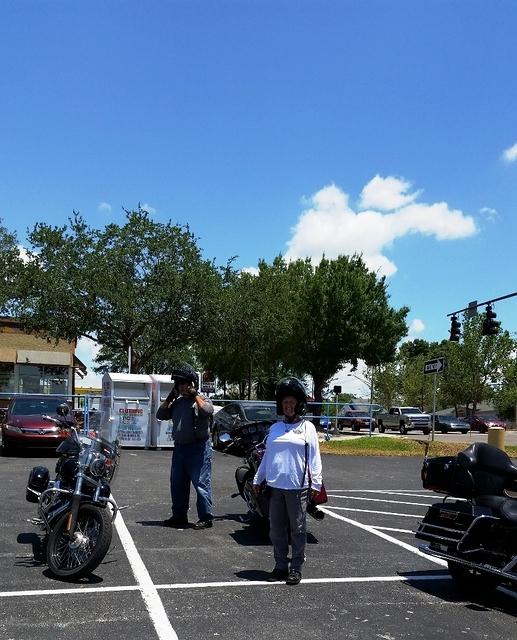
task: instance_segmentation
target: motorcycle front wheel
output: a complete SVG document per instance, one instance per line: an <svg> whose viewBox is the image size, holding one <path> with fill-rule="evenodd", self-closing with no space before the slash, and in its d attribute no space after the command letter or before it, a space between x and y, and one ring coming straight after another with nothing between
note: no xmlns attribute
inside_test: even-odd
<svg viewBox="0 0 517 640"><path fill-rule="evenodd" d="M112 532L111 512L107 508L102 509L90 504L82 504L79 509L75 531L72 537L67 534L66 529L69 513L65 513L58 521L49 535L47 546L47 563L50 570L54 575L63 578L74 579L82 577L92 572L102 561L108 551L111 542Z"/></svg>

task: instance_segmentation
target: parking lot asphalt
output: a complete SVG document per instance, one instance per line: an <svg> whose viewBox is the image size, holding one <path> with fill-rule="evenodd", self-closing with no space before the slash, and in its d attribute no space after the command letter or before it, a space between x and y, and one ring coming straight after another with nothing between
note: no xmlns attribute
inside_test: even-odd
<svg viewBox="0 0 517 640"><path fill-rule="evenodd" d="M110 552L92 576L78 584L58 581L47 572L44 562L44 540L39 530L26 521L35 514L35 506L25 501L25 482L33 464L45 464L52 469L57 459L31 454L0 459L2 494L0 512L0 638L14 640L122 638L174 640L215 639L333 639L484 638L508 640L517 636L515 595L504 589L470 600L456 588L442 563L419 554L412 531L428 505L441 498L420 488L420 458L365 458L324 456L324 475L330 499L322 523L309 518L307 557L301 585L294 587L264 581L273 566L272 549L266 533L246 521L246 506L240 497L231 498L235 491L234 472L240 458L214 451L213 478L216 519L213 529L201 531L164 529L160 522L171 514L168 481L171 451L124 450L113 491L117 504L129 506L120 512ZM191 507L190 520L196 521L195 507Z"/></svg>

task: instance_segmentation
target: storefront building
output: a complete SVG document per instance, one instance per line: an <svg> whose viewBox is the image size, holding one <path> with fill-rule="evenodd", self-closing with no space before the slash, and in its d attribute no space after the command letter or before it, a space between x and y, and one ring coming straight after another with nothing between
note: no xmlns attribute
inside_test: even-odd
<svg viewBox="0 0 517 640"><path fill-rule="evenodd" d="M86 368L75 355L76 342L58 341L48 341L39 335L25 333L18 322L10 318L0 317L0 404L2 399L6 400L6 394L21 393L63 394L70 395L74 393L74 372L76 371L81 375L86 375Z"/></svg>

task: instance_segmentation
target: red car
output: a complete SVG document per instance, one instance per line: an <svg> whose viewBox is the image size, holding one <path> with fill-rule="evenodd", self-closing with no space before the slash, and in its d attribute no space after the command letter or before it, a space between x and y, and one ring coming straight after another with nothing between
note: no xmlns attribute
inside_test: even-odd
<svg viewBox="0 0 517 640"><path fill-rule="evenodd" d="M349 427L353 430L359 431L362 428L369 430L370 426L370 418L369 413L359 410L354 410L342 409L338 414L337 421L339 430L342 431L345 427ZM372 422L371 431L373 432L377 425L376 419L372 418L371 421Z"/></svg>
<svg viewBox="0 0 517 640"><path fill-rule="evenodd" d="M472 430L476 430L482 433L486 433L490 427L503 427L505 430L507 427L506 423L502 420L494 416L486 416L474 415L463 418L463 421L469 424Z"/></svg>
<svg viewBox="0 0 517 640"><path fill-rule="evenodd" d="M6 456L13 448L42 447L54 449L66 438L69 432L52 422L43 419L41 415L45 414L57 418L56 409L59 405L67 402L65 397L59 396L31 395L16 396L11 400L7 410L6 420L1 429L2 433L2 453Z"/></svg>

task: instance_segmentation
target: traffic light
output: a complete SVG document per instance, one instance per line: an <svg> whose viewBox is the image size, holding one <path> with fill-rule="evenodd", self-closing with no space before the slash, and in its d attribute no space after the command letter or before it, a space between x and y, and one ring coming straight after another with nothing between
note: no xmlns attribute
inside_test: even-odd
<svg viewBox="0 0 517 640"><path fill-rule="evenodd" d="M461 328L461 324L456 315L453 315L451 319L450 337L448 341L459 342L461 334L460 330Z"/></svg>
<svg viewBox="0 0 517 640"><path fill-rule="evenodd" d="M486 306L485 318L483 323L482 332L482 336L496 335L499 331L500 325L500 321L495 320L497 314L493 310L490 304Z"/></svg>

